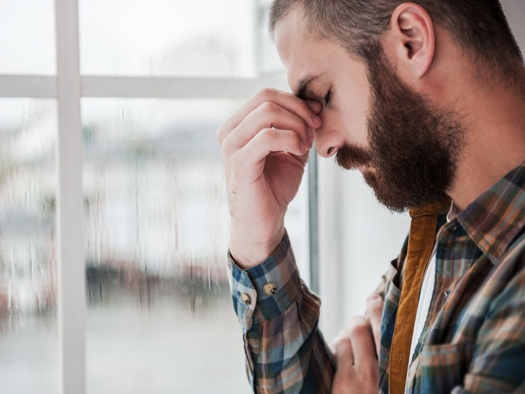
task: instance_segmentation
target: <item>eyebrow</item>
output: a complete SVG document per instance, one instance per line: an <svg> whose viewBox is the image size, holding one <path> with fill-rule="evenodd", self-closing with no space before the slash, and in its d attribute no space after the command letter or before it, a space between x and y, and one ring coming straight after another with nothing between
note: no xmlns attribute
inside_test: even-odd
<svg viewBox="0 0 525 394"><path fill-rule="evenodd" d="M325 72L319 74L311 75L301 80L299 84L299 88L296 96L304 100L313 98L320 99L311 89L311 84L313 83L326 74Z"/></svg>

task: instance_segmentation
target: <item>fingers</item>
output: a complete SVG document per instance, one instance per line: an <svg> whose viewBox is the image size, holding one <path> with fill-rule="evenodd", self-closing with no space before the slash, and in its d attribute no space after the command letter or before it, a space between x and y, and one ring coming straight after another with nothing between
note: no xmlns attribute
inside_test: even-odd
<svg viewBox="0 0 525 394"><path fill-rule="evenodd" d="M373 315L370 321L365 317L359 316L352 318L348 326L336 338L332 347L337 358L339 349L346 340L351 341L352 358L355 362L356 366L363 365L367 366L372 365L376 365L378 360L376 349L379 345L380 317L378 319L377 307L374 306ZM377 327L378 336L374 335L374 331ZM380 297L380 302L382 305L382 300ZM343 350L347 350L345 347Z"/></svg>
<svg viewBox="0 0 525 394"><path fill-rule="evenodd" d="M351 341L349 337L343 337L335 343L334 348L335 346L335 353L338 369L345 370L351 368L355 363L353 350Z"/></svg>
<svg viewBox="0 0 525 394"><path fill-rule="evenodd" d="M366 318L362 317L356 317L351 320L350 324L338 337L334 346L337 365L336 373L333 382L332 393L377 393L379 376L378 375L378 362L375 354L374 343L370 326Z"/></svg>
<svg viewBox="0 0 525 394"><path fill-rule="evenodd" d="M350 337L352 344L355 360L356 367L362 366L366 368L377 365L377 359L375 349L374 339L367 320L363 317L359 316L352 319L350 327Z"/></svg>
<svg viewBox="0 0 525 394"><path fill-rule="evenodd" d="M341 356L345 361L349 355L356 367L364 365L377 364L377 359L375 353L375 347L374 340L372 336L371 328L366 318L361 316L357 316L352 318L347 328L344 329L337 337L332 345L337 361ZM345 356L344 357L339 354L340 351L345 351Z"/></svg>
<svg viewBox="0 0 525 394"><path fill-rule="evenodd" d="M376 352L377 357L379 358L380 345L381 323L384 302L380 295L375 293L367 298L367 313L370 323L374 340Z"/></svg>
<svg viewBox="0 0 525 394"><path fill-rule="evenodd" d="M309 128L318 128L321 124L321 120L314 109L319 107L313 104L313 109L303 100L296 97L291 94L274 89L266 89L259 91L254 95L228 120L220 127L217 133L217 141L221 147L224 141L232 130L238 127L241 122L252 112L264 103L268 102L273 103L302 119Z"/></svg>
<svg viewBox="0 0 525 394"><path fill-rule="evenodd" d="M225 138L223 145L224 151L241 149L245 145L263 129L271 128L295 131L299 137L305 149L310 149L312 145L312 136L313 130L306 125L303 119L274 103L269 102L265 102L258 107L242 120L240 124Z"/></svg>
<svg viewBox="0 0 525 394"><path fill-rule="evenodd" d="M238 152L239 158L239 164L245 163L249 160L253 162L257 162L262 160L272 152L280 152L291 153L296 156L301 156L306 153L309 148L305 146L299 137L298 134L293 131L270 128L266 128L257 133L246 145L243 149Z"/></svg>

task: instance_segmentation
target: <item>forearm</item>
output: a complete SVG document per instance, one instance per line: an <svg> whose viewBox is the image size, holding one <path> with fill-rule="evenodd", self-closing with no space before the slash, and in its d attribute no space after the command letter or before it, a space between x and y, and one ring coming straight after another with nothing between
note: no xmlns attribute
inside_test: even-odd
<svg viewBox="0 0 525 394"><path fill-rule="evenodd" d="M332 356L318 328L319 300L305 288L300 300L296 302L280 316L270 320L255 323L247 334L248 342L247 350L252 358L253 362L253 375L255 392L262 393L330 393L334 372Z"/></svg>
<svg viewBox="0 0 525 394"><path fill-rule="evenodd" d="M249 374L255 392L266 393L330 393L334 370L333 358L318 328L320 301L300 280L288 239L286 236L272 256L260 265L245 271L236 266L234 261L229 261L232 272L232 294L234 307L242 326ZM267 290L275 289L274 295Z"/></svg>

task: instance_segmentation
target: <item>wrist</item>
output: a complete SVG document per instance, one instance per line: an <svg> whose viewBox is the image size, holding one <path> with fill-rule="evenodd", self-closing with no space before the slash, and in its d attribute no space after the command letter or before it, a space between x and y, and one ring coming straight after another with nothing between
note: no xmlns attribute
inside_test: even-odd
<svg viewBox="0 0 525 394"><path fill-rule="evenodd" d="M248 269L260 264L273 254L283 239L286 233L284 226L281 226L276 233L267 239L259 241L254 241L246 239L246 237L241 234L237 234L232 230L230 241L230 251L231 255L237 264L241 269Z"/></svg>

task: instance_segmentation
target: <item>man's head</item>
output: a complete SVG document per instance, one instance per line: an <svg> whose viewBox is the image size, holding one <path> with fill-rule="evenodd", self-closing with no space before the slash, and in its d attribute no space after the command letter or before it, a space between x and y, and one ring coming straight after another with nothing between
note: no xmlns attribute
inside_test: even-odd
<svg viewBox="0 0 525 394"><path fill-rule="evenodd" d="M368 63L375 56L383 34L388 30L397 7L407 2L403 0L273 0L269 22L270 33L274 33L276 24L290 13L302 8L308 30L317 37L336 41L351 54ZM520 50L513 36L504 14L499 0L417 0L412 3L422 6L434 22L448 31L458 45L474 57L478 62L499 74L508 80L513 80L523 60Z"/></svg>
<svg viewBox="0 0 525 394"><path fill-rule="evenodd" d="M464 143L464 122L468 115L460 111L461 92L450 96L455 79L478 79L483 75L489 83L511 86L522 78L522 57L505 19L498 0L422 0L412 3L395 0L277 0L273 3L270 19L270 29L274 34L278 50L287 69L290 84L295 93L302 98L320 101L324 105L321 114L323 125L315 134L318 153L326 157L337 153L337 161L344 168L359 168L381 203L393 210L401 210L442 200L453 185L458 162ZM450 72L455 66L459 71Z"/></svg>

